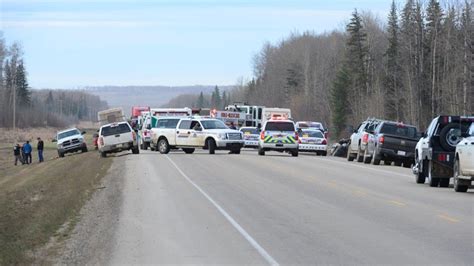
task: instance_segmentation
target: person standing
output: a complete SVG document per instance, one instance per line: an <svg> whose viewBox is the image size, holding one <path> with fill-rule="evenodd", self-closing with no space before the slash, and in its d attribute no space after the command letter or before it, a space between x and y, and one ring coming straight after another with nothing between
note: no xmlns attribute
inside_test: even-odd
<svg viewBox="0 0 474 266"><path fill-rule="evenodd" d="M23 164L23 160L21 156L21 148L19 144L16 144L14 147L14 165L16 166L18 162L18 161Z"/></svg>
<svg viewBox="0 0 474 266"><path fill-rule="evenodd" d="M40 137L37 138L38 142L37 145L38 155L39 163L40 163L44 161L43 155L44 143Z"/></svg>
<svg viewBox="0 0 474 266"><path fill-rule="evenodd" d="M25 141L27 142L23 145L23 151L25 155L25 163L28 164L32 163L32 155L31 157L32 148L30 144L29 145L29 141Z"/></svg>

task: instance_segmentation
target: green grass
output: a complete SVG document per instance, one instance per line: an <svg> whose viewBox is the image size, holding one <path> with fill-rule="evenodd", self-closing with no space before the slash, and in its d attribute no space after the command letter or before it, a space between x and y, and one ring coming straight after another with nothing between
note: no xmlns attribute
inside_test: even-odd
<svg viewBox="0 0 474 266"><path fill-rule="evenodd" d="M7 166L3 165L5 170L0 172L0 265L40 263L48 260L33 256L34 252L48 243L53 236L58 236L58 231L63 238L73 227L78 218L79 211L99 185L101 179L106 173L112 162L111 158L101 159L97 152L93 151L93 146L88 144L90 151L83 154L79 153L68 155L64 158L57 158L56 150L49 146L45 151L45 162L40 164L36 163L14 167L10 161ZM62 228L65 223L69 224L66 228Z"/></svg>

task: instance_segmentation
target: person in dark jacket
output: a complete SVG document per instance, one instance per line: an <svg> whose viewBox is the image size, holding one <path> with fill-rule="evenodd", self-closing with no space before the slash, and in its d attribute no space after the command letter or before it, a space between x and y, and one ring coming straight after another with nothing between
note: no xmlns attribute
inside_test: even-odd
<svg viewBox="0 0 474 266"><path fill-rule="evenodd" d="M32 155L31 157L32 148L28 141L26 141L26 142L23 146L23 150L25 157L25 163L28 164L32 163Z"/></svg>
<svg viewBox="0 0 474 266"><path fill-rule="evenodd" d="M16 144L14 147L14 165L16 166L18 162L18 161L23 164L23 158L21 156L21 150L22 150L19 144Z"/></svg>
<svg viewBox="0 0 474 266"><path fill-rule="evenodd" d="M43 155L44 143L40 137L37 138L38 142L37 145L38 155L39 163L40 163L44 161Z"/></svg>

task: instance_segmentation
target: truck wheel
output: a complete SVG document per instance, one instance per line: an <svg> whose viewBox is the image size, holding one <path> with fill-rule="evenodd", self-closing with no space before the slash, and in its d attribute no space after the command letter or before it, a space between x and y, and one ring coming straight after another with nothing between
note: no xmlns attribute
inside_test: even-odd
<svg viewBox="0 0 474 266"><path fill-rule="evenodd" d="M359 146L357 153L357 162L363 162L364 158L364 155L361 155L361 150Z"/></svg>
<svg viewBox="0 0 474 266"><path fill-rule="evenodd" d="M347 159L348 161L352 161L356 158L351 154L350 149L348 146L347 155Z"/></svg>
<svg viewBox="0 0 474 266"><path fill-rule="evenodd" d="M456 159L454 165L454 190L457 192L467 192L469 185L464 183L459 179L460 173L459 167L460 169L459 161L460 160Z"/></svg>
<svg viewBox="0 0 474 266"><path fill-rule="evenodd" d="M168 141L165 139L161 139L160 141L159 139L158 145L158 149L161 154L168 154L170 150L170 147Z"/></svg>
<svg viewBox="0 0 474 266"><path fill-rule="evenodd" d="M148 142L144 142L143 146L144 144L144 150L147 150L149 146L149 143Z"/></svg>
<svg viewBox="0 0 474 266"><path fill-rule="evenodd" d="M376 153L376 149L375 148L372 156L372 164L375 165L380 165L380 163L381 159L377 157Z"/></svg>
<svg viewBox="0 0 474 266"><path fill-rule="evenodd" d="M88 151L87 147L83 147L85 148L82 148L82 153L88 152Z"/></svg>
<svg viewBox="0 0 474 266"><path fill-rule="evenodd" d="M384 165L391 165L392 162L388 160L384 160Z"/></svg>
<svg viewBox="0 0 474 266"><path fill-rule="evenodd" d="M406 168L411 168L412 163L410 162L403 162L403 167Z"/></svg>
<svg viewBox="0 0 474 266"><path fill-rule="evenodd" d="M58 156L62 158L66 155L65 154L61 152L58 151Z"/></svg>
<svg viewBox="0 0 474 266"><path fill-rule="evenodd" d="M363 160L364 164L370 164L370 163L372 160L371 156L369 156L368 152L368 148L366 148L364 152Z"/></svg>
<svg viewBox="0 0 474 266"><path fill-rule="evenodd" d="M327 151L324 151L322 152L321 153L322 156L327 156Z"/></svg>
<svg viewBox="0 0 474 266"><path fill-rule="evenodd" d="M426 160L422 160L421 162L418 162L418 173L419 174L415 175L415 180L417 184L424 184L426 180L426 172L427 166L428 164ZM420 163L421 165L421 171L420 168Z"/></svg>
<svg viewBox="0 0 474 266"><path fill-rule="evenodd" d="M258 155L263 156L265 155L265 151L263 149L259 147L258 150Z"/></svg>
<svg viewBox="0 0 474 266"><path fill-rule="evenodd" d="M440 178L439 185L441 187L445 187L443 188L449 187L450 182L450 178L442 178L441 180Z"/></svg>
<svg viewBox="0 0 474 266"><path fill-rule="evenodd" d="M455 151L456 146L462 139L461 133L467 132L468 131L468 127L464 125L457 123L451 123L447 125L440 131L439 135L440 139L440 144L446 151L453 152Z"/></svg>
<svg viewBox="0 0 474 266"><path fill-rule="evenodd" d="M394 161L394 165L399 167L400 166L402 165L402 162L400 161Z"/></svg>
<svg viewBox="0 0 474 266"><path fill-rule="evenodd" d="M234 148L236 149L231 149L231 152L234 154L240 154L241 150L240 148Z"/></svg>
<svg viewBox="0 0 474 266"><path fill-rule="evenodd" d="M183 150L186 154L190 154L194 153L195 149L193 148L183 148Z"/></svg>
<svg viewBox="0 0 474 266"><path fill-rule="evenodd" d="M291 152L292 157L298 157L298 155L299 153L297 149L292 151Z"/></svg>
<svg viewBox="0 0 474 266"><path fill-rule="evenodd" d="M136 146L132 148L132 153L135 154L139 154L140 151L138 146Z"/></svg>
<svg viewBox="0 0 474 266"><path fill-rule="evenodd" d="M211 138L210 138L208 139L207 140L207 146L209 150L209 154L215 154L216 145L215 141Z"/></svg>
<svg viewBox="0 0 474 266"><path fill-rule="evenodd" d="M428 166L428 176L429 182L428 182L430 187L438 187L439 185L440 179L438 178L432 177L432 170L433 166L432 165L432 161L429 161Z"/></svg>
<svg viewBox="0 0 474 266"><path fill-rule="evenodd" d="M106 158L107 156L105 152L101 152L100 154L102 158Z"/></svg>

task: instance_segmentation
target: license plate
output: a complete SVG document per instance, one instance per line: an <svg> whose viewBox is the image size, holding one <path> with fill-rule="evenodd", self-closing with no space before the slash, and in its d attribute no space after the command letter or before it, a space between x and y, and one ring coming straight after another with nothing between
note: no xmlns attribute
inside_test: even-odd
<svg viewBox="0 0 474 266"><path fill-rule="evenodd" d="M398 151L397 154L400 155L405 156L406 154L406 152L404 151Z"/></svg>
<svg viewBox="0 0 474 266"><path fill-rule="evenodd" d="M278 147L282 147L284 145L280 143L279 143L275 145Z"/></svg>

